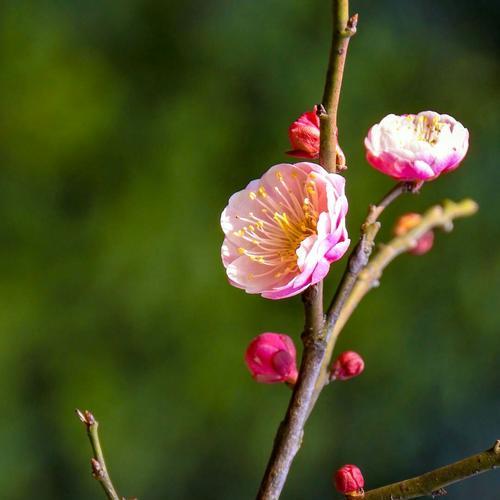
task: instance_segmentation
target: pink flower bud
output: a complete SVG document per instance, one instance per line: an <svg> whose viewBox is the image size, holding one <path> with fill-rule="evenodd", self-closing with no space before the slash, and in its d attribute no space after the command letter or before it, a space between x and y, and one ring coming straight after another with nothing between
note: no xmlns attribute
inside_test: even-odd
<svg viewBox="0 0 500 500"><path fill-rule="evenodd" d="M435 179L441 174L456 169L468 151L469 131L459 122L449 115L441 115L432 111L426 111L415 114L410 114L399 116L391 114L370 129L365 140L366 154L367 161L376 169L400 181L423 181Z"/></svg>
<svg viewBox="0 0 500 500"><path fill-rule="evenodd" d="M360 469L355 465L350 464L342 466L340 469L338 469L334 476L334 480L335 488L340 492L350 497L363 496L364 479Z"/></svg>
<svg viewBox="0 0 500 500"><path fill-rule="evenodd" d="M307 112L301 115L289 128L288 134L293 150L287 152L288 155L300 158L315 159L319 158L320 146L320 121L317 112L317 106L314 106L313 111ZM337 170L340 171L347 169L345 156L337 141L336 148L336 162Z"/></svg>
<svg viewBox="0 0 500 500"><path fill-rule="evenodd" d="M245 361L253 377L257 382L266 383L273 383L286 382L292 384L296 382L298 375L296 364L296 352L294 344L291 338L287 335L275 333L263 333L252 340L245 353Z"/></svg>
<svg viewBox="0 0 500 500"><path fill-rule="evenodd" d="M394 229L394 234L397 236L402 236L419 224L422 218L420 214L414 213L408 213L401 216L396 222ZM428 252L432 248L434 240L434 234L432 230L425 233L417 240L415 244L409 252L414 255L422 255Z"/></svg>
<svg viewBox="0 0 500 500"><path fill-rule="evenodd" d="M314 109L301 115L289 128L288 133L290 142L293 149L286 154L296 157L312 159L318 158L320 146L320 121L317 115L317 107L314 105Z"/></svg>
<svg viewBox="0 0 500 500"><path fill-rule="evenodd" d="M355 377L359 375L363 372L365 366L363 358L357 353L353 351L345 351L337 358L332 367L331 374L331 380L347 380Z"/></svg>

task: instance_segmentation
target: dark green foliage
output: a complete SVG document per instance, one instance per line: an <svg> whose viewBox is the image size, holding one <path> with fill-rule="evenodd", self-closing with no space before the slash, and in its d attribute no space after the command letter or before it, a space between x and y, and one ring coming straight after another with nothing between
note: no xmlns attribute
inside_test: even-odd
<svg viewBox="0 0 500 500"><path fill-rule="evenodd" d="M286 160L288 123L320 100L330 35L328 2L223 0L176 2L130 0L93 2L5 0L0 6L0 419L0 496L6 499L87 500L102 495L90 476L90 449L83 429L73 413L75 407L92 409L101 423L101 435L113 478L121 493L147 500L179 499L242 500L253 498L289 394L285 388L253 384L243 363L243 349L255 334L271 330L298 336L303 322L299 298L272 303L227 286L218 253L223 238L217 222L228 197L273 164ZM403 113L431 109L452 114L471 130L471 149L463 168L427 186L419 197L402 199L384 215L383 238L399 211L421 210L445 197L474 197L482 207L476 218L460 221L451 235L438 235L434 250L425 257L402 256L384 275L382 287L368 296L343 333L338 348L359 350L368 364L362 377L326 390L308 427L306 438L285 493L287 500L331 498L330 474L342 463L358 463L370 487L407 477L488 447L498 435L500 256L498 131L499 67L493 36L498 36L498 7L484 13L478 2L352 1L361 18L358 33L351 43L340 110L341 144L348 157L349 227L354 239L368 204L387 190L392 183L364 163L362 141L369 126L389 112ZM450 488L450 498L493 500L500 484L497 473ZM337 263L326 288L331 291L344 266Z"/></svg>

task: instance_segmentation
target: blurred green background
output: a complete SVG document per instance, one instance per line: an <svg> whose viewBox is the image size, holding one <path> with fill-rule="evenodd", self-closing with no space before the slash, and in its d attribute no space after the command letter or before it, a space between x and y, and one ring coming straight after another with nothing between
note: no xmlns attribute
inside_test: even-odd
<svg viewBox="0 0 500 500"><path fill-rule="evenodd" d="M286 332L298 338L303 322L299 297L275 303L228 286L219 256L222 237L218 218L230 195L275 163L286 161L288 123L320 100L330 39L329 0L225 0L172 2L159 0L45 1L4 0L0 5L0 444L0 495L3 500L103 498L89 471L90 448L73 408L91 408L99 419L111 473L122 494L147 499L253 499L290 392L284 387L253 384L241 358L249 340L262 331ZM488 447L499 435L499 306L500 302L498 120L500 99L498 51L500 4L492 1L352 0L352 10L361 13L358 33L351 44L341 105L340 140L348 159L349 229L354 240L367 207L391 186L391 181L366 165L362 141L368 128L387 114L431 109L452 114L470 129L472 147L461 169L426 186L421 195L402 199L384 215L383 239L388 239L392 222L401 211L420 210L444 198L474 197L482 208L474 219L459 221L451 235L439 234L433 252L423 257L402 256L384 275L382 286L367 297L342 334L338 349L358 349L368 363L363 377L327 388L308 426L303 446L282 498L293 500L337 498L330 485L331 472L345 462L359 464L370 487L409 477ZM450 488L448 499L500 499L500 473L491 473ZM346 262L334 266L326 289L331 294Z"/></svg>

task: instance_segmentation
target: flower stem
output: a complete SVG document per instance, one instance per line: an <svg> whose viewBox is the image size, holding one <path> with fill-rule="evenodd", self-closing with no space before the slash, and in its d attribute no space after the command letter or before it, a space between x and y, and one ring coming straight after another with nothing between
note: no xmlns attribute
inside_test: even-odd
<svg viewBox="0 0 500 500"><path fill-rule="evenodd" d="M332 0L333 25L332 40L329 60L322 103L319 107L320 129L320 164L330 172L336 172L337 168L336 148L338 137L337 115L345 63L350 38L355 34L358 18L357 13L349 18L349 0Z"/></svg>
<svg viewBox="0 0 500 500"><path fill-rule="evenodd" d="M365 492L363 500L401 500L412 499L427 496L435 497L436 496L446 495L444 488L452 484L488 471L500 467L500 440L497 440L492 448L464 459L452 464L439 468L416 477L382 487Z"/></svg>

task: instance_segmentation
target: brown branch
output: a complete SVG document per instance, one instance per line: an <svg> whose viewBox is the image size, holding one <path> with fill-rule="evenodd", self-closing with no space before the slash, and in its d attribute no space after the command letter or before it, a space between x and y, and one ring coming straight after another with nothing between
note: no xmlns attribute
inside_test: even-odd
<svg viewBox="0 0 500 500"><path fill-rule="evenodd" d="M401 500L412 499L427 496L437 496L446 494L444 488L452 484L491 470L500 467L500 440L497 440L492 448L449 465L434 470L419 476L375 489L365 492L363 500Z"/></svg>
<svg viewBox="0 0 500 500"><path fill-rule="evenodd" d="M92 472L95 479L97 479L101 485L106 495L109 500L124 500L124 497L120 497L116 491L110 478L106 465L98 433L98 423L91 412L87 411L87 410L83 412L77 409L76 413L81 422L85 424L94 455L91 461Z"/></svg>
<svg viewBox="0 0 500 500"><path fill-rule="evenodd" d="M429 230L440 227L446 230L451 230L454 219L473 215L479 208L473 200L466 199L457 203L448 200L427 210L418 225L406 234L395 238L386 245L382 245L378 253L358 271L359 259L363 261L369 257L369 253L373 247L373 232L378 231L378 223L374 222L373 214L380 215L381 211L376 207L372 207L366 221L372 220L369 225L364 224L363 235L357 247L350 258L354 261L353 267L357 274L352 271L350 262L344 276L345 286L341 296L332 302L325 327L329 331L328 344L323 362L323 366L315 390L314 397L311 402L311 411L322 389L329 381L329 366L336 341L346 323L362 299L373 287L377 286L384 270L390 262L399 255L406 252L412 248L417 240ZM368 227L373 227L367 234L366 231Z"/></svg>
<svg viewBox="0 0 500 500"><path fill-rule="evenodd" d="M418 239L431 229L441 228L447 231L452 230L453 219L471 216L477 212L478 208L477 203L470 199L466 199L459 202L454 202L450 200L446 200L440 205L433 206L425 212L419 224L407 233L401 236L396 237L387 244L381 246L378 252L361 272L353 289L347 300L341 313L335 329L340 331L362 299L370 290L378 285L384 270L397 256L410 250Z"/></svg>
<svg viewBox="0 0 500 500"><path fill-rule="evenodd" d="M328 352L332 351L336 337L332 338L334 327L341 310L355 283L358 275L367 262L373 246L373 241L380 226L377 219L386 207L403 193L416 191L420 185L405 182L397 184L377 205L371 206L367 217L362 227L362 235L360 241L351 254L348 265L335 298L330 307L326 326L324 322L322 299L322 284L310 288L303 295L306 318L303 336L304 350L298 379L284 419L278 430L271 455L257 498L264 500L278 499L284 486L291 464L301 444L305 424L322 388L327 382L323 375L324 369L328 362Z"/></svg>
<svg viewBox="0 0 500 500"><path fill-rule="evenodd" d="M358 18L358 14L349 18L349 0L332 0L333 25L332 40L328 67L322 103L319 107L320 129L320 164L331 173L337 170L336 149L338 132L337 119L339 100L347 51L350 39L355 34Z"/></svg>
<svg viewBox="0 0 500 500"><path fill-rule="evenodd" d="M324 320L323 307L323 291L322 282L306 290L303 296L305 311L305 326L302 338L304 347L299 375L284 419L281 423L274 441L273 449L257 496L258 500L277 500L283 488L294 458L300 447L306 421L308 417L310 403L320 371L325 353L326 345L322 338ZM337 113L345 61L349 39L356 32L357 15L349 18L349 0L332 0L333 18L333 29L331 49L322 104L319 106L320 128L320 164L330 172L336 172L337 156L336 152L337 138Z"/></svg>
<svg viewBox="0 0 500 500"><path fill-rule="evenodd" d="M379 218L385 209L401 195L405 193L417 193L423 183L417 182L399 182L375 205L370 205L366 219L361 227L361 236L359 242L350 254L347 266L343 276L327 312L327 317L324 329L324 340L327 344L325 356L322 361L322 369L315 388L314 395L310 404L309 412L311 412L322 389L329 381L328 371L334 347L340 330L336 325L348 299L354 287L359 274L367 264L373 249L375 238L380 228Z"/></svg>
<svg viewBox="0 0 500 500"><path fill-rule="evenodd" d="M322 282L308 288L302 296L305 310L305 324L302 336L304 348L298 380L296 384L284 419L280 425L275 439L272 452L257 496L258 500L274 500L278 499L286 481L291 464L301 445L304 426L308 416L308 403L311 399L325 350L325 344L317 341L324 323L323 309L323 291Z"/></svg>

